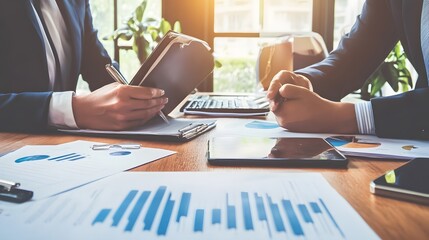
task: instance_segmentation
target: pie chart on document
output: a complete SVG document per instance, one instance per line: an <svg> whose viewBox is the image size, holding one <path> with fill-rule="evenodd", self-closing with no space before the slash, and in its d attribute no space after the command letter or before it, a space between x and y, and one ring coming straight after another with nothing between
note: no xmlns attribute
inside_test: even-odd
<svg viewBox="0 0 429 240"><path fill-rule="evenodd" d="M350 148L373 148L377 147L381 145L381 143L373 142L368 142L359 138L355 136L331 136L325 139L335 147Z"/></svg>

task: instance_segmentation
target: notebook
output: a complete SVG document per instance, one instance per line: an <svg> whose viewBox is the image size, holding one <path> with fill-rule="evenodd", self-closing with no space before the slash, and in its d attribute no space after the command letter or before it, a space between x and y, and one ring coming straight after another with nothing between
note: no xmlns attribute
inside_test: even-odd
<svg viewBox="0 0 429 240"><path fill-rule="evenodd" d="M186 114L199 115L224 116L264 116L268 114L270 110L269 107L269 103L265 96L265 95L252 94L246 95L196 95L191 96L182 106L180 110Z"/></svg>

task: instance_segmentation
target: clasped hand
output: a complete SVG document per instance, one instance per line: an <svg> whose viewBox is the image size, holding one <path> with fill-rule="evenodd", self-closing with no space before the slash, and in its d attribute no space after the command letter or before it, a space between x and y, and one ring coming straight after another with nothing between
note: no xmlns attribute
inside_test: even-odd
<svg viewBox="0 0 429 240"><path fill-rule="evenodd" d="M306 132L357 133L357 128L356 118L354 110L354 105L350 103L346 103L334 102L323 98L314 92L310 80L304 76L288 71L280 71L272 80L267 93L267 97L270 101L270 106L272 111L275 115L276 119L280 126L291 131Z"/></svg>
<svg viewBox="0 0 429 240"><path fill-rule="evenodd" d="M123 85L116 83L112 83L100 88L95 91L85 95L77 95L73 97L72 105L74 117L78 127L84 129L111 130L122 130L140 126L155 116L164 107L168 100L164 95L164 91L159 89L150 88L137 86Z"/></svg>

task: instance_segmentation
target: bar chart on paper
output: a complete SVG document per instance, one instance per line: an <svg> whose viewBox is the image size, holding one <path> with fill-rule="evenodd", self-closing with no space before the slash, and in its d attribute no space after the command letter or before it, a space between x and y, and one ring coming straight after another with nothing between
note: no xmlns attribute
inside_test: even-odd
<svg viewBox="0 0 429 240"><path fill-rule="evenodd" d="M310 239L318 238L333 239L369 239L377 237L358 215L326 182L319 174L293 174L289 177L272 174L250 179L244 175L229 174L173 173L169 176L164 173L123 173L118 182L129 183L121 188L111 189L95 189L86 191L90 197L86 199L86 205L74 206L74 210L68 210L63 204L71 202L72 193L63 197L59 196L51 202L32 207L39 215L32 213L26 222L34 226L43 223L67 219L71 225L87 230L87 234L93 233L102 234L102 239L132 238L147 237L147 239L295 239L305 238ZM79 191L81 203L83 191ZM56 210L50 213L47 208ZM173 179L180 179L179 184ZM329 194L331 190L335 195ZM74 232L86 232L81 230Z"/></svg>
<svg viewBox="0 0 429 240"><path fill-rule="evenodd" d="M190 207L193 193L185 192L181 193L178 199L172 199L172 193L167 193L167 186L161 186L154 192L133 190L128 193L117 209L102 208L94 219L91 225L104 224L116 228L121 221L127 222L122 230L126 232L137 231L152 231L158 236L164 236L174 231L174 225L180 225L182 221L188 228L188 232L202 233L206 230L217 229L224 229L238 231L255 231L260 228L265 230L265 235L269 238L274 235L280 235L305 236L304 228L312 231L317 229L317 225L326 227L319 229L318 233L325 231L331 235L335 235L344 238L344 234L322 199L320 198L304 203L293 202L287 198L275 199L267 194L240 192L237 197L236 203L232 204L228 192L224 196L224 201L221 207L206 208ZM143 220L143 229L134 229L139 215ZM147 211L142 213L142 209L145 204L149 205ZM160 215L160 219L154 225L155 215ZM162 198L166 198L165 203L161 208ZM152 201L147 202L151 194L153 194ZM132 209L127 215L125 214L128 208ZM290 226L290 233L285 229ZM175 204L178 206L173 213Z"/></svg>

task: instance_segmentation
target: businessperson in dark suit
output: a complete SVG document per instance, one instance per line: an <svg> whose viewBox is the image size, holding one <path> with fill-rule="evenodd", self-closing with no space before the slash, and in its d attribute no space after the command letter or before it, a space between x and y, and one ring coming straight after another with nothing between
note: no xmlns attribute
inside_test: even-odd
<svg viewBox="0 0 429 240"><path fill-rule="evenodd" d="M281 71L273 79L266 96L271 100L271 107L280 125L292 131L307 132L324 132L374 134L380 137L399 138L429 139L429 92L428 83L429 61L429 0L367 0L360 15L349 33L343 37L337 49L321 62L295 72ZM368 102L354 104L337 102L352 91L359 89L370 75L380 64L400 39L408 58L418 73L418 79L414 90L393 96L376 98Z"/></svg>
<svg viewBox="0 0 429 240"><path fill-rule="evenodd" d="M119 130L141 125L154 116L161 110L167 101L163 95L165 91L158 89L121 85L112 81L105 69L105 65L112 62L110 58L97 37L97 32L93 27L89 0L0 0L0 131L13 131L36 132L46 131L54 127L63 127ZM77 95L73 93L80 75L87 81L92 92L85 95Z"/></svg>

